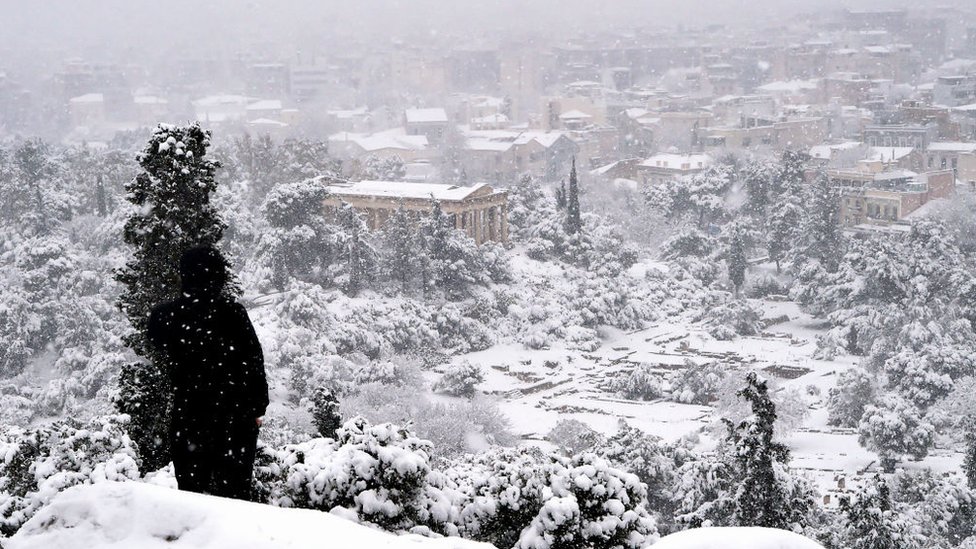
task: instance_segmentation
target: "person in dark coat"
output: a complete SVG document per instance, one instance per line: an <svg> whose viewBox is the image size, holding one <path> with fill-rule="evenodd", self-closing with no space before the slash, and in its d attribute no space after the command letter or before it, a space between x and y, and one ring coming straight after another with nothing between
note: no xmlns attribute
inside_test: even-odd
<svg viewBox="0 0 976 549"><path fill-rule="evenodd" d="M222 294L228 279L228 266L220 252L211 246L188 249L179 261L182 297L155 307L151 312L148 328L149 341L164 357L170 370L174 401L170 438L174 468L179 489L239 499L249 499L258 431L269 400L261 346L244 306Z"/></svg>

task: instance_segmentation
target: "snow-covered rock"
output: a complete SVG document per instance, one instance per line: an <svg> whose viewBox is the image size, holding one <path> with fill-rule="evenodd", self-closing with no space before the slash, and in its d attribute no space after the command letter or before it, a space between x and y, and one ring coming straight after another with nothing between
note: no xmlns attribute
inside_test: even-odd
<svg viewBox="0 0 976 549"><path fill-rule="evenodd" d="M51 504L38 512L13 538L4 541L5 549L156 549L206 548L213 549L281 549L326 546L338 549L353 547L393 549L492 549L491 545L454 538L431 539L412 535L397 536L365 527L339 517L318 511L282 508L179 491L139 482L105 482L71 488L56 496Z"/></svg>
<svg viewBox="0 0 976 549"><path fill-rule="evenodd" d="M768 528L746 527L716 527L687 530L666 536L653 546L654 549L824 549L821 545L804 537L789 531Z"/></svg>

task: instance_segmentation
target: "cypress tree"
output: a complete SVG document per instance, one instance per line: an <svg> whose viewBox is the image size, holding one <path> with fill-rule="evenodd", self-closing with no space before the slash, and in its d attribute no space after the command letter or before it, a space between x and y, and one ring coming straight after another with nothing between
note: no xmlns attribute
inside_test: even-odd
<svg viewBox="0 0 976 549"><path fill-rule="evenodd" d="M579 199L579 191L575 159L573 156L571 170L570 174L568 191L566 195L566 230L569 235L577 235L581 232L582 228Z"/></svg>
<svg viewBox="0 0 976 549"><path fill-rule="evenodd" d="M96 183L95 194L96 210L98 217L105 217L107 214L107 199L102 176L99 176Z"/></svg>
<svg viewBox="0 0 976 549"><path fill-rule="evenodd" d="M969 416L965 423L968 427L966 431L965 438L966 443L963 467L968 484L970 488L976 489L976 432L974 432L973 427L976 422L976 417Z"/></svg>
<svg viewBox="0 0 976 549"><path fill-rule="evenodd" d="M408 214L402 202L387 221L384 233L385 247L384 270L386 275L390 280L398 282L402 292L408 291L410 284L416 273L417 253L416 233L410 222Z"/></svg>
<svg viewBox="0 0 976 549"><path fill-rule="evenodd" d="M729 278L733 285L735 290L735 295L738 296L741 288L744 284L746 271L748 265L746 255L746 247L744 231L740 224L734 223L731 228L727 263Z"/></svg>
<svg viewBox="0 0 976 549"><path fill-rule="evenodd" d="M341 202L339 213L339 224L344 242L339 254L341 259L346 262L346 273L345 290L348 295L355 296L367 285L374 272L376 264L376 253L369 241L368 228L359 213L349 204Z"/></svg>
<svg viewBox="0 0 976 549"><path fill-rule="evenodd" d="M124 287L117 306L128 318L134 330L124 337L125 343L144 361L127 364L120 375L117 408L131 417L130 434L139 448L144 470L155 470L169 462L168 434L171 406L168 369L162 357L152 349L147 338L148 316L155 305L176 298L179 293L178 261L184 250L195 246L216 244L222 236L225 225L210 202L210 196L216 190L215 172L220 164L205 158L211 135L197 124L178 126L160 124L154 131L142 153L136 157L143 171L125 185L127 199L137 207L125 224L124 241L133 248L133 257L114 277ZM235 285L229 285L227 292L235 293Z"/></svg>
<svg viewBox="0 0 976 549"><path fill-rule="evenodd" d="M777 481L775 467L777 463L784 464L789 461L789 449L784 445L774 441L774 424L777 416L774 404L770 398L766 381L759 378L754 371L746 376L747 385L736 394L750 403L753 415L736 425L724 419L728 430L727 441L733 453L732 457L738 477L739 487L735 495L735 524L742 526L754 526L787 529L795 515L784 487Z"/></svg>
<svg viewBox="0 0 976 549"><path fill-rule="evenodd" d="M320 436L327 438L335 439L337 430L342 426L342 420L339 411L339 404L337 399L333 393L324 387L318 387L313 393L311 401L311 411L314 424Z"/></svg>

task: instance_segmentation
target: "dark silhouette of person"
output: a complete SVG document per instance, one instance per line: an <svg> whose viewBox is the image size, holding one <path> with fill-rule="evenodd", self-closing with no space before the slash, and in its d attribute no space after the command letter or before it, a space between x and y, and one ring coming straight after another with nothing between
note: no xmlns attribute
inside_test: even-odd
<svg viewBox="0 0 976 549"><path fill-rule="evenodd" d="M252 474L258 433L268 402L268 389L261 346L244 307L225 295L224 289L229 277L227 263L219 251L211 247L197 247L186 251L180 259L181 297L155 307L151 312L148 328L149 341L165 358L172 382L174 405L169 434L178 489L240 499L250 499Z"/></svg>

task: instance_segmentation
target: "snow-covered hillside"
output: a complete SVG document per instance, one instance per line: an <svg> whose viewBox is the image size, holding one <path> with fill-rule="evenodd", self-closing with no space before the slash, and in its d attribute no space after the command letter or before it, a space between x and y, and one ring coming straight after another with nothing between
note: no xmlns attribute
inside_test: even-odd
<svg viewBox="0 0 976 549"><path fill-rule="evenodd" d="M454 538L433 539L410 535L398 536L361 526L338 516L311 510L288 509L179 491L139 482L104 482L98 484L74 487L61 493L20 530L13 538L4 541L4 549L185 549L205 547L211 549L302 549L319 546L334 548L357 547L375 549L492 549L490 545Z"/></svg>

